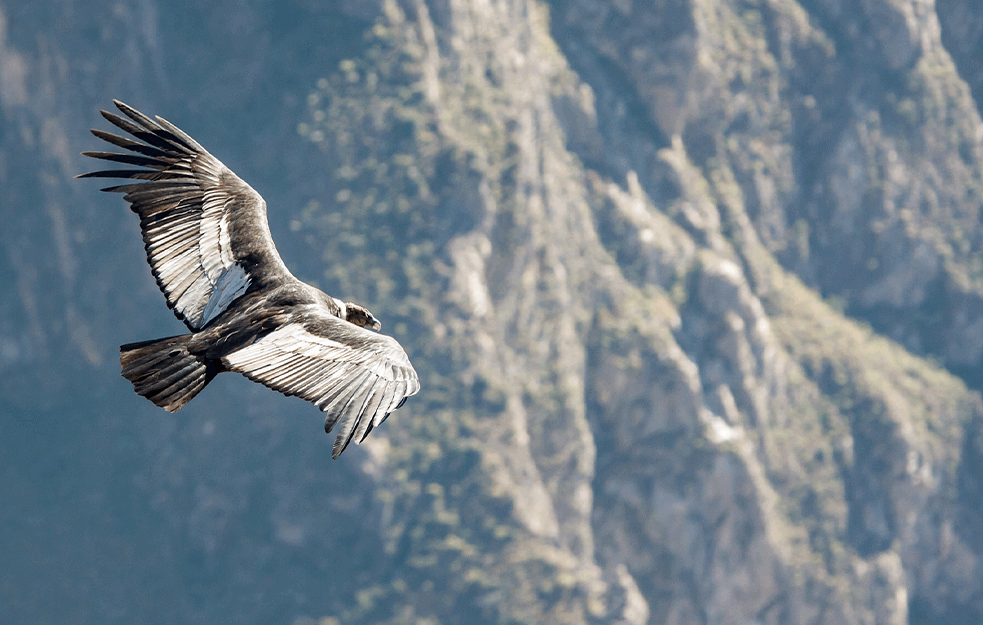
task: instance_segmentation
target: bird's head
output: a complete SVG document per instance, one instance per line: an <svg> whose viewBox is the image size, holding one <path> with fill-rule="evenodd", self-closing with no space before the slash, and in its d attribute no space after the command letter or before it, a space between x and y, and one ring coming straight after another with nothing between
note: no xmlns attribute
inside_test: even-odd
<svg viewBox="0 0 983 625"><path fill-rule="evenodd" d="M381 323L365 308L357 304L345 302L346 316L346 320L358 326L373 329L377 331L381 330Z"/></svg>

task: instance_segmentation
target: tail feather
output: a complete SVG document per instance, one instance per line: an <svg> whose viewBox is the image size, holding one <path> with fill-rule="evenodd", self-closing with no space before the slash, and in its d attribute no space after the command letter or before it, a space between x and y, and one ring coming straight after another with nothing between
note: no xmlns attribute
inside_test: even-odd
<svg viewBox="0 0 983 625"><path fill-rule="evenodd" d="M184 335L123 345L119 348L122 368L122 375L132 383L136 392L169 412L174 412L182 408L202 390L221 370L219 364L190 353L187 348L192 335Z"/></svg>

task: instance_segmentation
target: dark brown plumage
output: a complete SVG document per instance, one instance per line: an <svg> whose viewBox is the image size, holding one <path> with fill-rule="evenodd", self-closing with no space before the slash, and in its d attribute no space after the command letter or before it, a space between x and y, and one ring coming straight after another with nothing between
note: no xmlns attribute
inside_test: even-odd
<svg viewBox="0 0 983 625"><path fill-rule="evenodd" d="M352 440L360 442L420 387L418 378L403 349L394 339L365 329L381 330L381 323L364 307L338 300L295 278L283 263L272 240L262 197L184 132L160 117L150 118L119 101L113 101L125 117L101 110L102 116L135 139L92 129L95 136L129 152L82 152L87 156L136 168L96 171L78 177L119 178L135 181L102 190L121 193L139 218L148 261L169 308L192 330L190 334L124 345L121 350L122 375L133 383L135 391L171 413L183 407L219 373L232 370L287 395L302 397L325 411L325 432L341 423L332 451L336 458Z"/></svg>

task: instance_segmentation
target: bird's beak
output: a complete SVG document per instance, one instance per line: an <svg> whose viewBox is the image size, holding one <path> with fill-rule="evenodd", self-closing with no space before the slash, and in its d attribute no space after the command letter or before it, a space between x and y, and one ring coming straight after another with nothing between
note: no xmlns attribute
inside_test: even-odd
<svg viewBox="0 0 983 625"><path fill-rule="evenodd" d="M369 327L377 331L381 331L382 325L380 321L374 318L373 318L371 322Z"/></svg>

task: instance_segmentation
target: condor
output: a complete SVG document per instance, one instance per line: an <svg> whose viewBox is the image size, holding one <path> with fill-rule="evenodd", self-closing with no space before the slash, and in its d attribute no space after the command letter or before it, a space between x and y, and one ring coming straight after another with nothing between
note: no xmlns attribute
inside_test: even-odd
<svg viewBox="0 0 983 625"><path fill-rule="evenodd" d="M168 306L192 333L120 346L122 375L132 383L136 392L171 413L183 407L220 372L237 372L276 391L308 400L325 412L325 432L341 423L332 451L336 459L352 440L360 442L420 388L418 377L402 347L392 338L369 330L381 330L381 323L364 307L337 299L293 277L279 256L269 230L265 202L259 194L184 132L160 117L152 119L123 103L113 100L125 117L101 110L103 117L133 138L94 129L92 134L126 152L82 152L85 156L135 167L82 174L81 178L120 178L135 181L101 190L120 193L139 217L148 263Z"/></svg>

